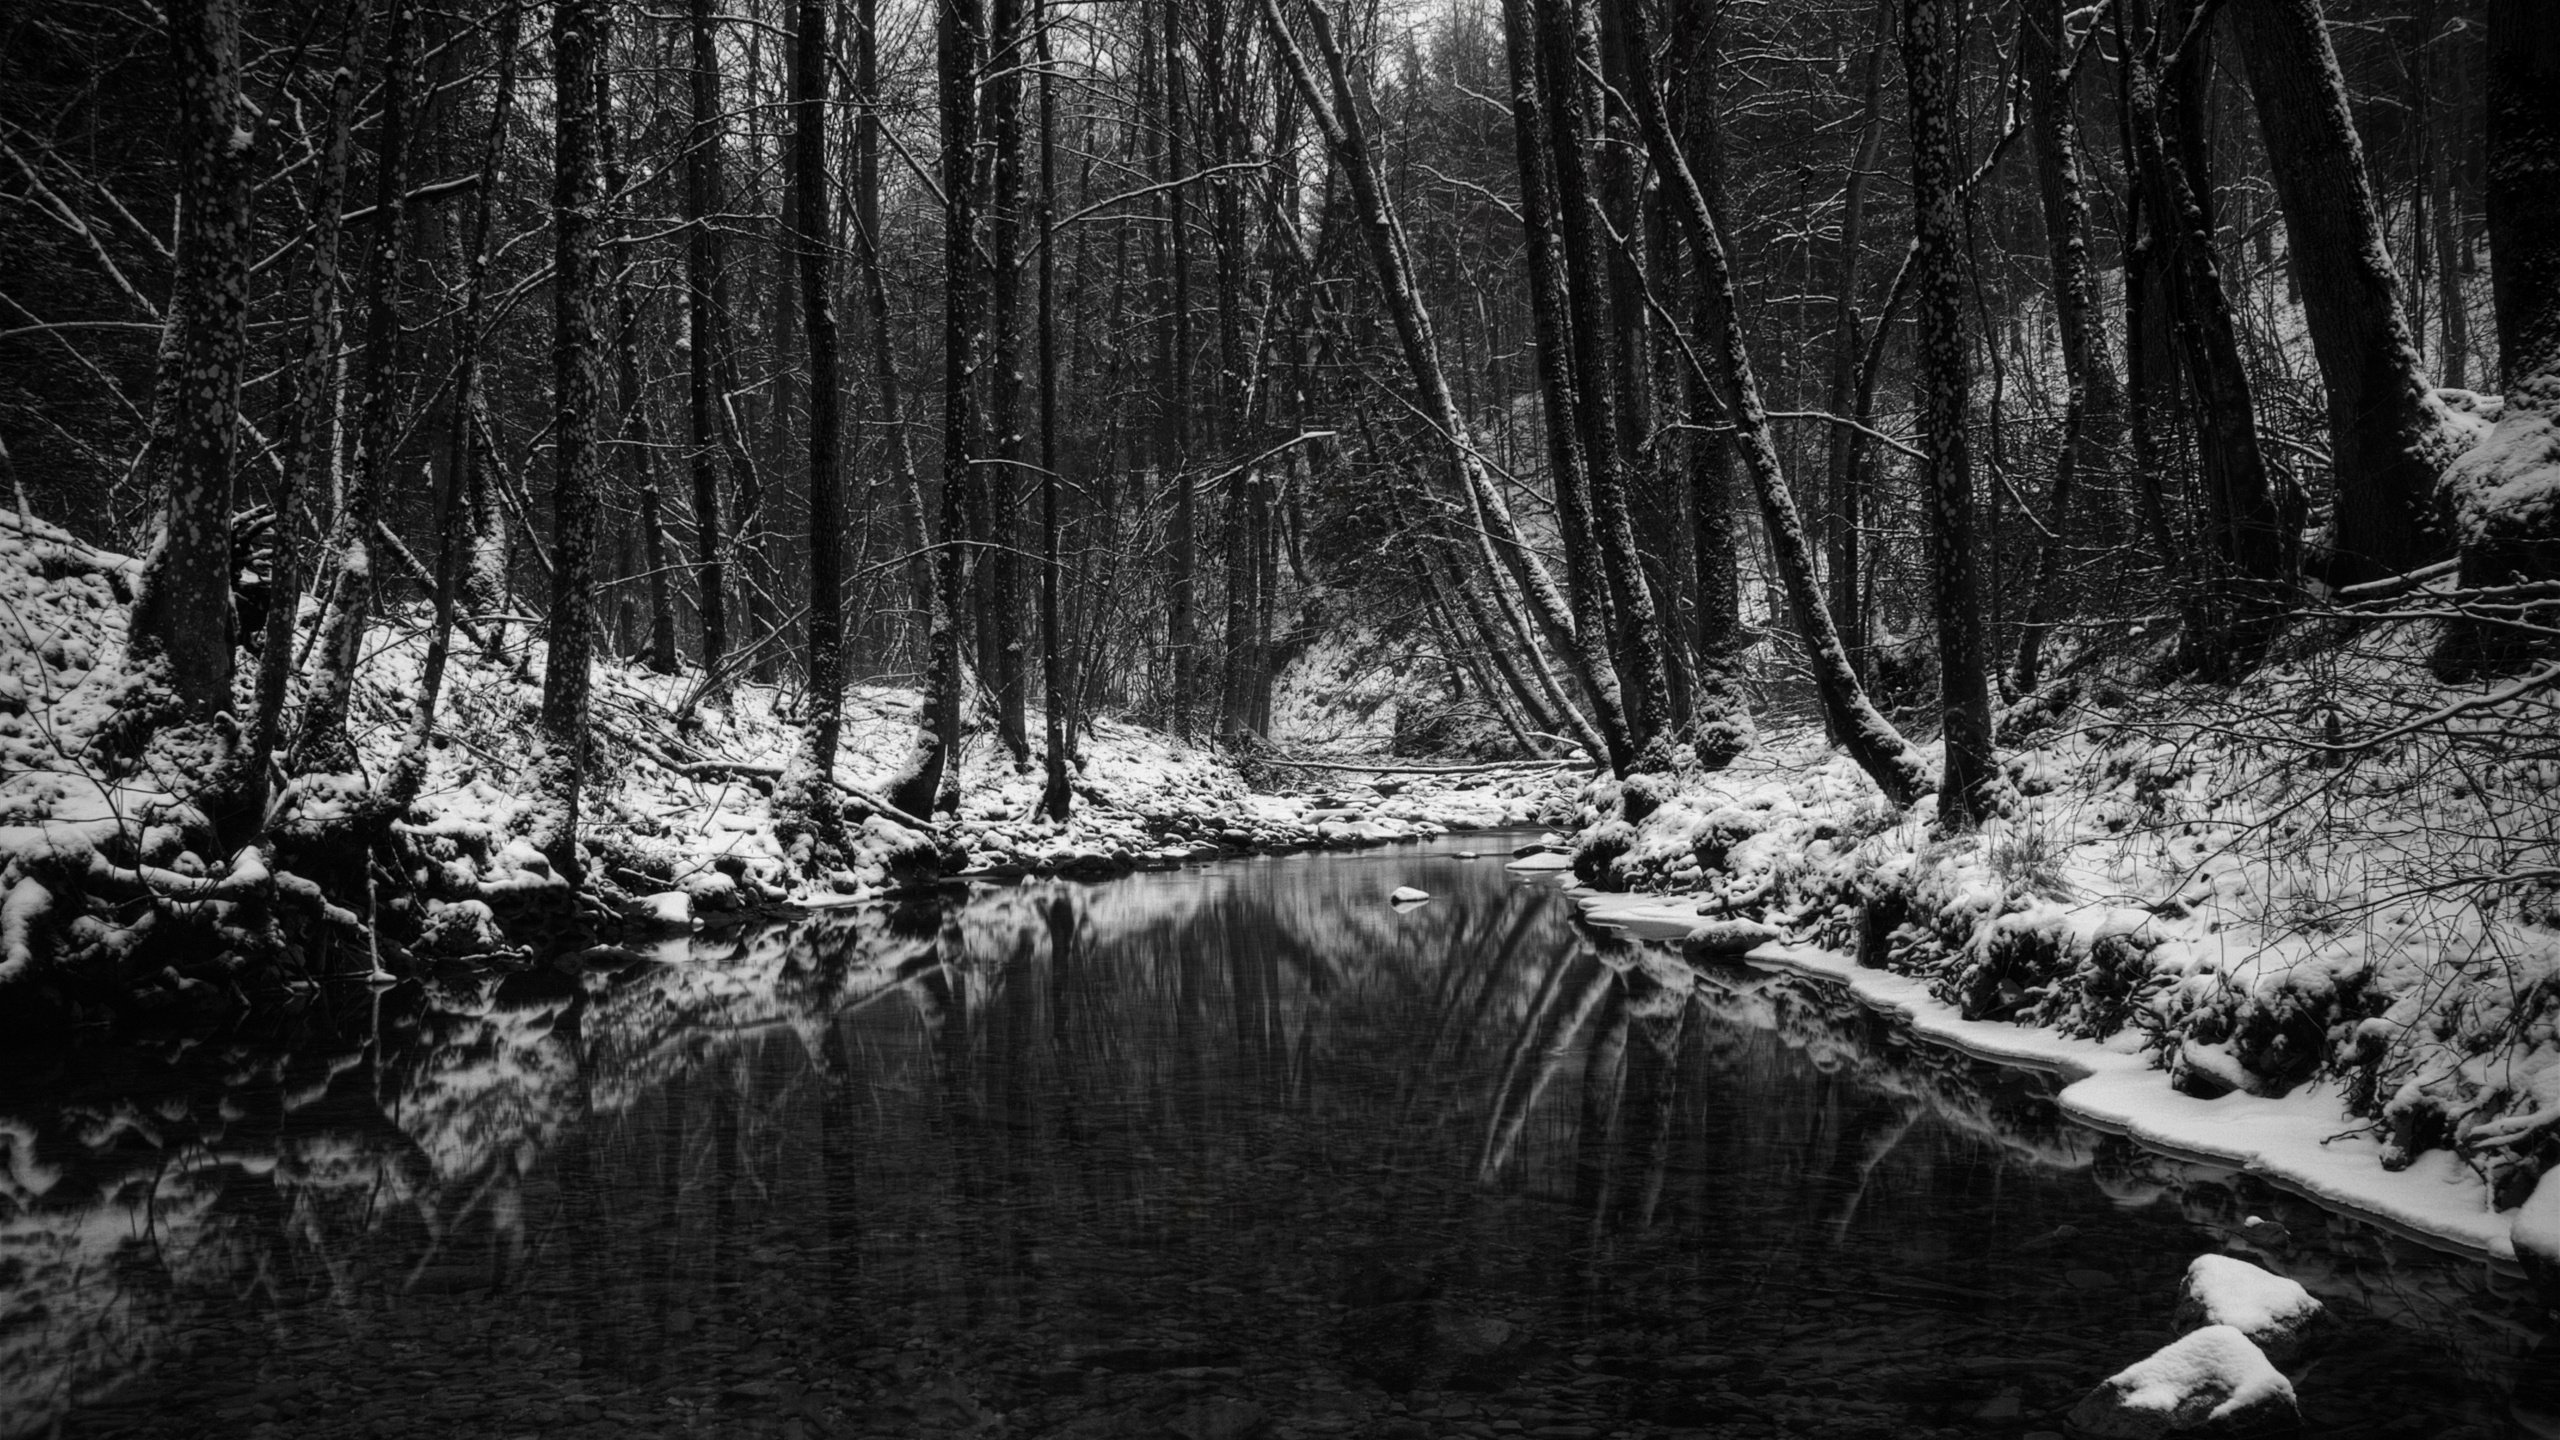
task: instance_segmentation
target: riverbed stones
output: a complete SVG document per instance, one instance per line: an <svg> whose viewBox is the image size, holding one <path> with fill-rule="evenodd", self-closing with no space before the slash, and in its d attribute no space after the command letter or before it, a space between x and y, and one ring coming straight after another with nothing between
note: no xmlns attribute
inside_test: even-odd
<svg viewBox="0 0 2560 1440"><path fill-rule="evenodd" d="M2070 1412L2070 1422L2085 1434L2105 1440L2150 1440L2170 1434L2242 1437L2299 1433L2300 1415L2292 1384L2245 1334L2231 1325L2209 1325L2185 1335L2099 1384Z"/></svg>
<svg viewBox="0 0 2560 1440"><path fill-rule="evenodd" d="M2181 1331L2226 1324L2244 1333L2274 1364L2287 1364L2301 1353L2307 1338L2323 1317L2323 1305L2300 1284L2232 1255L2206 1254L2192 1261L2182 1283L2175 1324Z"/></svg>

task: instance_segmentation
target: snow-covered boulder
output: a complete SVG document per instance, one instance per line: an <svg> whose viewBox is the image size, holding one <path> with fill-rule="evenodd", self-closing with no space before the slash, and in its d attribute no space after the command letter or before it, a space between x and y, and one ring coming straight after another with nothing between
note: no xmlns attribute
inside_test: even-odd
<svg viewBox="0 0 2560 1440"><path fill-rule="evenodd" d="M1781 939L1781 933L1773 926L1750 920L1725 919L1702 922L1691 929L1685 942L1688 949L1714 954L1740 954Z"/></svg>
<svg viewBox="0 0 2560 1440"><path fill-rule="evenodd" d="M2223 1324L2240 1330L2275 1363L2286 1363L2299 1353L2307 1335L2324 1314L2322 1304L2295 1280L2274 1274L2250 1262L2228 1255L2207 1253L2192 1261L2182 1283L2175 1324L2180 1331Z"/></svg>
<svg viewBox="0 0 2560 1440"><path fill-rule="evenodd" d="M1420 904L1433 898L1429 893L1411 886L1398 886L1389 896L1390 902L1400 907Z"/></svg>
<svg viewBox="0 0 2560 1440"><path fill-rule="evenodd" d="M2193 1331L2101 1383L2072 1410L2068 1419L2082 1434L2115 1440L2147 1440L2176 1432L2208 1431L2238 1435L2276 1431L2298 1422L2298 1405L2290 1382L2239 1328L2217 1324Z"/></svg>
<svg viewBox="0 0 2560 1440"><path fill-rule="evenodd" d="M632 902L627 917L641 925L673 931L691 930L696 924L692 898L686 891L678 889L635 898Z"/></svg>

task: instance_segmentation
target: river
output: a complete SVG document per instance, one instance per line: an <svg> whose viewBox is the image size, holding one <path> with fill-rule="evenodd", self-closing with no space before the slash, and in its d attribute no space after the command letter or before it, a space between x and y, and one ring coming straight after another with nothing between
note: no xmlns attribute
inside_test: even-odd
<svg viewBox="0 0 2560 1440"><path fill-rule="evenodd" d="M2330 1349L2296 1376L2311 1434L2430 1437L2560 1433L2545 1315L2521 1281L2323 1212L2245 1177L2154 1156L2061 1117L2048 1080L1926 1047L1827 987L1592 933L1551 885L1504 872L1507 836L1463 836L1390 850L1242 861L1101 882L980 888L964 904L863 909L696 943L688 960L321 992L300 1010L217 1036L81 1037L0 1060L0 1435L1177 1437L2022 1436L2050 1432L2089 1385L2166 1341L2180 1273L2196 1253L2239 1252L2305 1282L2333 1311ZM1386 901L1403 884L1434 897L1408 909Z"/></svg>

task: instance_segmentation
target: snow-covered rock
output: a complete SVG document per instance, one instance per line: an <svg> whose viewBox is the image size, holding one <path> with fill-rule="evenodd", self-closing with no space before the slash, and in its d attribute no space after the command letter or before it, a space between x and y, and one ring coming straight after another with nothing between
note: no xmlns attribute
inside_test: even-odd
<svg viewBox="0 0 2560 1440"><path fill-rule="evenodd" d="M1727 919L1702 922L1691 929L1684 941L1688 949L1714 954L1740 954L1781 939L1781 933L1776 927L1756 921Z"/></svg>
<svg viewBox="0 0 2560 1440"><path fill-rule="evenodd" d="M1427 892L1411 886L1398 886L1389 896L1390 902L1399 906L1416 905L1430 900L1432 896Z"/></svg>
<svg viewBox="0 0 2560 1440"><path fill-rule="evenodd" d="M2233 1256L2207 1253L2191 1262L2182 1283L2175 1325L2182 1330L2225 1324L2241 1331L2276 1363L2287 1362L2298 1353L2307 1334L2324 1314L2322 1304L2297 1282Z"/></svg>
<svg viewBox="0 0 2560 1440"><path fill-rule="evenodd" d="M692 928L696 922L691 896L682 890L671 890L636 898L632 905L632 918L642 923L672 930L684 930Z"/></svg>
<svg viewBox="0 0 2560 1440"><path fill-rule="evenodd" d="M2186 1335L2101 1383L2070 1412L2069 1421L2083 1433L2113 1440L2139 1440L2208 1427L2235 1434L2278 1428L2299 1416L2293 1386L2246 1335L2231 1325L2210 1325Z"/></svg>

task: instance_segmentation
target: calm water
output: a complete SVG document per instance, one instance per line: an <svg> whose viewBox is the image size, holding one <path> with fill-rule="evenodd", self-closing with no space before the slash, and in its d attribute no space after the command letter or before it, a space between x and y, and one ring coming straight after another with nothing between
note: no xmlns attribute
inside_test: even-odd
<svg viewBox="0 0 2560 1440"><path fill-rule="evenodd" d="M1504 873L1498 839L1463 838L1365 855L1240 862L1163 876L986 891L957 911L863 912L700 946L691 964L334 996L268 1034L8 1057L0 1085L0 1435L1184 1436L2020 1436L2050 1430L2086 1386L2165 1340L2178 1276L2195 1253L2235 1248L2309 1283L2340 1317L2335 1348L2297 1378L2317 1435L2535 1435L2559 1361L2523 1285L2335 1219L2231 1174L2159 1160L2061 1121L2042 1081L1913 1046L1833 992L1739 968L1695 975L1665 952L1593 937L1550 890ZM1438 897L1404 914L1383 900L1400 883Z"/></svg>

